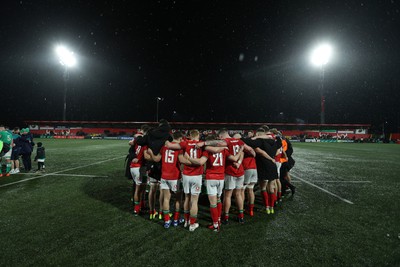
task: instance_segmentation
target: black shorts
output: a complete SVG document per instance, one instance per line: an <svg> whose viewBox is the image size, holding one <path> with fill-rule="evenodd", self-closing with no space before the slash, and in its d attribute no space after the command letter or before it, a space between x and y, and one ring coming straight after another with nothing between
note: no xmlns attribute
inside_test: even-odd
<svg viewBox="0 0 400 267"><path fill-rule="evenodd" d="M260 181L264 181L266 180L271 181L277 179L278 179L278 174L276 164L270 161L268 162L267 162L261 166L257 165L257 170L258 180Z"/></svg>
<svg viewBox="0 0 400 267"><path fill-rule="evenodd" d="M161 164L160 162L154 163L153 161L148 167L148 176L155 179L155 180L160 181L161 179Z"/></svg>
<svg viewBox="0 0 400 267"><path fill-rule="evenodd" d="M288 162L283 162L280 169L280 179L284 179L289 171L290 170Z"/></svg>

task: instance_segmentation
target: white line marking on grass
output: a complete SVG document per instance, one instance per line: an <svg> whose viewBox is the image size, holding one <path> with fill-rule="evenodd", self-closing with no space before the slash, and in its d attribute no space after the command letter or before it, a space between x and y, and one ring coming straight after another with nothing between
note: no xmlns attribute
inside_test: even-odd
<svg viewBox="0 0 400 267"><path fill-rule="evenodd" d="M97 162L90 164L85 165L67 169L55 172L42 175L30 178L28 178L18 181L6 184L0 185L0 188L5 187L16 184L44 177L54 175L59 173L73 170L81 168L83 168L99 164L106 162L111 161L125 157L126 156L121 156L119 157L118 157Z"/></svg>
<svg viewBox="0 0 400 267"><path fill-rule="evenodd" d="M65 176L80 177L100 177L105 178L109 176L95 175L88 175L72 174L49 174L49 176Z"/></svg>
<svg viewBox="0 0 400 267"><path fill-rule="evenodd" d="M372 181L342 181L336 180L338 181L313 181L316 183L372 183Z"/></svg>
<svg viewBox="0 0 400 267"><path fill-rule="evenodd" d="M42 174L36 173L19 173L16 175L32 175L38 177L39 175L42 176L68 176L85 177L107 177L109 176L99 175L91 175L73 174L58 174L52 173L46 174L40 173Z"/></svg>
<svg viewBox="0 0 400 267"><path fill-rule="evenodd" d="M293 177L312 186L324 192L341 200L346 203L351 204L355 204L349 200L343 198L329 191L314 184L299 177L292 174L292 178Z"/></svg>

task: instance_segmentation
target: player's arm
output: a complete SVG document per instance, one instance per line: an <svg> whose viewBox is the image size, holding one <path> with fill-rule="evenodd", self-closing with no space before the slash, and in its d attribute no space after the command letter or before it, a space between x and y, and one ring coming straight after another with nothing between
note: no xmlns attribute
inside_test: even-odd
<svg viewBox="0 0 400 267"><path fill-rule="evenodd" d="M168 149L177 150L178 150L182 149L181 145L178 143L172 143L167 140L165 143L165 145Z"/></svg>
<svg viewBox="0 0 400 267"><path fill-rule="evenodd" d="M214 154L217 153L218 153L226 149L227 149L229 148L225 146L223 147L217 147L211 146L207 146L203 149Z"/></svg>
<svg viewBox="0 0 400 267"><path fill-rule="evenodd" d="M206 140L208 141L198 142L196 145L197 148L200 148L204 146L210 146L219 147L223 147L227 146L227 144L225 140Z"/></svg>
<svg viewBox="0 0 400 267"><path fill-rule="evenodd" d="M234 156L235 155L230 155L226 158L229 160L235 162L237 162L239 158L240 154L239 152L238 154Z"/></svg>
<svg viewBox="0 0 400 267"><path fill-rule="evenodd" d="M259 148L256 148L255 151L256 153L261 155L262 156L275 163L275 160L268 155L265 151Z"/></svg>
<svg viewBox="0 0 400 267"><path fill-rule="evenodd" d="M244 144L244 151L248 152L249 153L254 157L256 156L256 153L253 148L246 144Z"/></svg>
<svg viewBox="0 0 400 267"><path fill-rule="evenodd" d="M184 154L179 154L178 158L180 162L181 163L185 165L192 165L192 163L189 159L189 158L184 156Z"/></svg>
<svg viewBox="0 0 400 267"><path fill-rule="evenodd" d="M144 156L145 160L150 161L152 161L152 159L150 155L147 150L144 150Z"/></svg>
<svg viewBox="0 0 400 267"><path fill-rule="evenodd" d="M274 139L274 136L269 134L264 135L256 136L255 136L251 138L252 140L261 139Z"/></svg>
<svg viewBox="0 0 400 267"><path fill-rule="evenodd" d="M203 156L200 158L188 158L189 161L194 165L198 165L200 166L205 164L207 160L207 157Z"/></svg>
<svg viewBox="0 0 400 267"><path fill-rule="evenodd" d="M228 157L227 155L227 159L234 162L238 162L238 161L240 158L241 154L243 154L243 152L241 151L235 155L231 155L231 153ZM240 163L241 165L241 162Z"/></svg>
<svg viewBox="0 0 400 267"><path fill-rule="evenodd" d="M235 166L235 168L239 169L241 164L242 164L244 156L244 153L242 152L240 152L238 153L239 157L237 161L233 163L233 166Z"/></svg>
<svg viewBox="0 0 400 267"><path fill-rule="evenodd" d="M147 152L150 156L151 159L149 159L155 162L159 162L161 159L161 154L154 155L153 151L149 148L148 147Z"/></svg>

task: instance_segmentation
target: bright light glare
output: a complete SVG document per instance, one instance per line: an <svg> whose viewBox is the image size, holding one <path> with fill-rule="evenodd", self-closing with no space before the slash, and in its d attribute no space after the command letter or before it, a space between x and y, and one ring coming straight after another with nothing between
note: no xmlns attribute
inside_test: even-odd
<svg viewBox="0 0 400 267"><path fill-rule="evenodd" d="M56 48L56 52L59 58L59 62L64 66L64 65L67 67L71 67L75 66L77 62L74 53L71 51L70 51L63 46L59 46L57 47Z"/></svg>
<svg viewBox="0 0 400 267"><path fill-rule="evenodd" d="M312 52L311 59L312 64L316 66L322 66L328 63L332 55L332 47L328 44L323 44L319 46Z"/></svg>

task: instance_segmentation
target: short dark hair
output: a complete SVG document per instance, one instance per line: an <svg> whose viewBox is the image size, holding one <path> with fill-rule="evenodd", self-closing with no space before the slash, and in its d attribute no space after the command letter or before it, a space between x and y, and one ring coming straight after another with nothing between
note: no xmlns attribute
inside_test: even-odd
<svg viewBox="0 0 400 267"><path fill-rule="evenodd" d="M140 128L143 133L145 133L149 131L150 127L148 124L145 124L140 127L142 128Z"/></svg>
<svg viewBox="0 0 400 267"><path fill-rule="evenodd" d="M265 133L266 132L264 128L261 127L257 129L256 132L260 132Z"/></svg>
<svg viewBox="0 0 400 267"><path fill-rule="evenodd" d="M160 119L159 122L159 126L165 125L169 125L169 122L168 121L164 119Z"/></svg>
<svg viewBox="0 0 400 267"><path fill-rule="evenodd" d="M178 139L183 137L182 133L179 131L177 131L173 133L173 137L174 139Z"/></svg>
<svg viewBox="0 0 400 267"><path fill-rule="evenodd" d="M37 145L37 147L42 147L42 142L38 142Z"/></svg>

